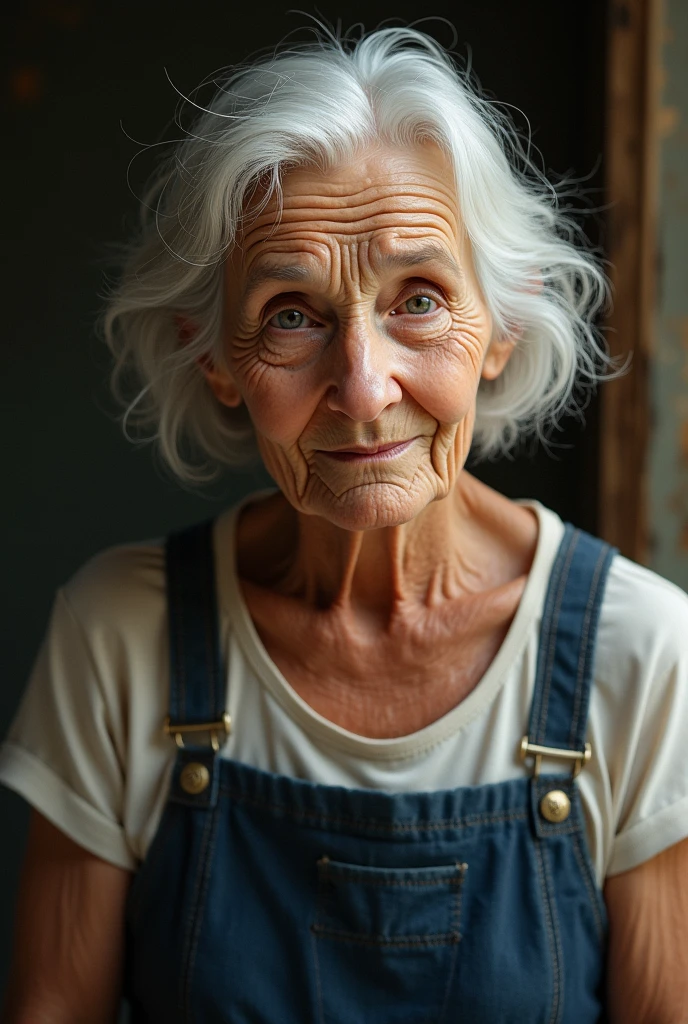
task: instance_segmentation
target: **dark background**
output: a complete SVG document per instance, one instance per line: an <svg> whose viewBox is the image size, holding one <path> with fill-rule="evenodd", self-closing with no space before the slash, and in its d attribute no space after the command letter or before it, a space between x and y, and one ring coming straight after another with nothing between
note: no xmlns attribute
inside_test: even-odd
<svg viewBox="0 0 688 1024"><path fill-rule="evenodd" d="M107 243L122 241L134 221L136 202L126 183L127 165L140 148L127 135L147 145L162 138L178 101L163 69L182 91L188 92L205 76L307 24L307 14L317 13L347 28L362 19L367 30L392 17L405 24L418 18L418 5L407 0L335 3L325 0L289 15L281 5L197 1L177 13L169 3L126 0L117 4L23 2L1 20L4 47L2 235L5 258L1 356L2 447L6 461L3 517L2 660L0 695L0 735L8 727L43 632L54 591L90 554L113 543L162 535L175 526L209 516L244 493L268 482L263 472L231 475L202 493L187 492L169 478L146 447L134 447L123 438L107 388L108 355L94 330L108 259ZM601 189L606 4L601 0L484 0L452 4L439 0L425 9L456 27L458 53L471 52L474 67L485 90L523 112L513 114L524 131L526 114L547 170L586 178L586 189ZM535 497L585 529L596 532L597 407L594 399L586 413L587 425L570 422L554 437L557 447L471 470L511 497ZM0 991L4 987L11 945L11 918L29 808L16 795L0 788L0 813L5 839L0 846ZM132 165L132 184L136 192L151 169L149 153ZM417 25L451 46L452 29L436 20ZM594 242L603 242L604 226L599 217L586 217L586 230ZM602 192L595 191L589 204L602 206Z"/></svg>

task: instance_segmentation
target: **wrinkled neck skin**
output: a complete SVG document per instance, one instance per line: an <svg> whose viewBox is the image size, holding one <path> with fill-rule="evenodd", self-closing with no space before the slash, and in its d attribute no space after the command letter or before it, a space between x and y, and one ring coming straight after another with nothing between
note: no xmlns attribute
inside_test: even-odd
<svg viewBox="0 0 688 1024"><path fill-rule="evenodd" d="M468 585L475 572L464 540L469 513L461 499L464 488L457 487L448 498L433 502L406 524L369 530L344 530L321 518L299 515L299 544L294 561L283 585L314 605L333 608L352 615L358 610L376 613L376 617L393 618L404 605L419 603L430 607Z"/></svg>
<svg viewBox="0 0 688 1024"><path fill-rule="evenodd" d="M537 521L533 512L514 504L463 470L449 496L433 502L407 523L367 530L346 530L323 518L296 511L280 493L254 507L258 514L253 518L249 505L239 526L238 567L241 577L320 611L326 611L355 630L366 626L396 634L405 621L417 623L419 616L441 610L447 603L464 606L469 617L472 597L493 589L499 601L498 591L529 572L537 538Z"/></svg>

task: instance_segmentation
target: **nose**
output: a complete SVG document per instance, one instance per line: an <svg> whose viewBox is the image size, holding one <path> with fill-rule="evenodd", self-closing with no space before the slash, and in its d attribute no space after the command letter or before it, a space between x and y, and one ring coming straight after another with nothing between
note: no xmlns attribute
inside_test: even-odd
<svg viewBox="0 0 688 1024"><path fill-rule="evenodd" d="M402 397L402 389L394 374L393 355L393 342L383 337L372 325L358 322L342 325L332 346L331 382L326 395L328 408L342 413L356 422L371 422L378 418L387 407L398 403Z"/></svg>

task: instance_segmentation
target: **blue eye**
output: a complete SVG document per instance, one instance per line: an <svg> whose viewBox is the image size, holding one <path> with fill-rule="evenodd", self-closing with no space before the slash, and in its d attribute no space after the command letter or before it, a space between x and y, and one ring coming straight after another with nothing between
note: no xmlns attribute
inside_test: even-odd
<svg viewBox="0 0 688 1024"><path fill-rule="evenodd" d="M430 311L430 307L433 301L429 296L420 294L413 296L407 300L404 305L409 313L420 314L426 313Z"/></svg>
<svg viewBox="0 0 688 1024"><path fill-rule="evenodd" d="M286 330L296 329L302 326L305 319L305 314L296 309L285 309L276 314L273 319L277 320L276 326Z"/></svg>

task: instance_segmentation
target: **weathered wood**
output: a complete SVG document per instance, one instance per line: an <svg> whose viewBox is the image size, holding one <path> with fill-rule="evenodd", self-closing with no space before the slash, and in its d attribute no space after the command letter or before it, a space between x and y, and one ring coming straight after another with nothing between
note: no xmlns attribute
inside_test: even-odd
<svg viewBox="0 0 688 1024"><path fill-rule="evenodd" d="M652 346L657 254L656 231L657 177L656 113L658 108L659 34L661 23L661 0L611 0L609 8L605 161L608 227L607 254L613 266L614 308L607 322L607 337L612 354L624 357L632 353L632 370L622 378L602 385L600 399L600 428L599 533L632 559L646 564L649 550L647 456L650 427L650 362Z"/></svg>

